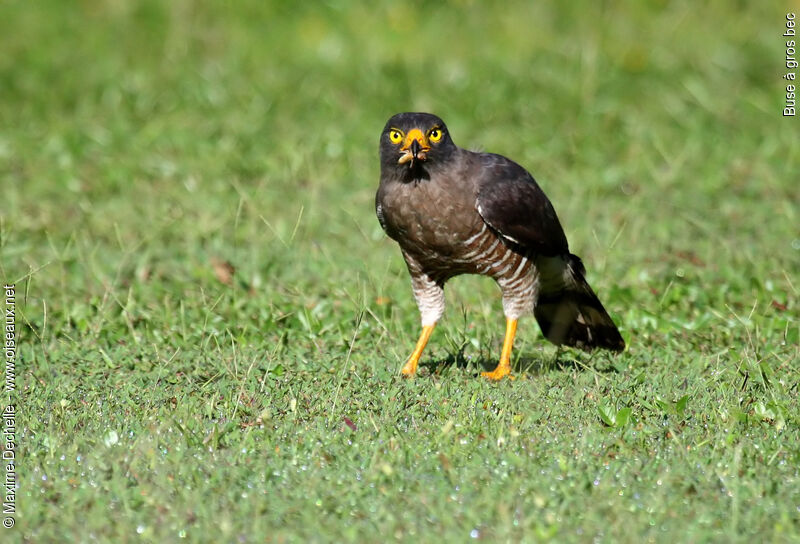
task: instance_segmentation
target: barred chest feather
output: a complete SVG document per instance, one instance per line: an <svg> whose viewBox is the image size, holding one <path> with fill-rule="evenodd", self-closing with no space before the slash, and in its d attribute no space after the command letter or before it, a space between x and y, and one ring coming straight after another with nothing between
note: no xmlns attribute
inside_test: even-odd
<svg viewBox="0 0 800 544"><path fill-rule="evenodd" d="M475 197L470 190L466 195L447 190L428 180L424 180L417 183L395 184L390 191L386 191L377 203L377 213L382 225L391 238L397 241L405 251L435 259L440 258L450 262L466 249L464 242L480 229L483 223L474 206Z"/></svg>
<svg viewBox="0 0 800 544"><path fill-rule="evenodd" d="M389 235L399 243L411 268L418 273L424 273L437 283L443 283L449 278L463 274L478 274L492 277L502 285L507 284L524 292L525 298L529 299L535 278L531 277L533 266L528 257L513 249L488 227L477 211L473 193L458 194L449 191L444 195L442 188L423 182L417 185L409 184L397 187L378 202L378 216Z"/></svg>

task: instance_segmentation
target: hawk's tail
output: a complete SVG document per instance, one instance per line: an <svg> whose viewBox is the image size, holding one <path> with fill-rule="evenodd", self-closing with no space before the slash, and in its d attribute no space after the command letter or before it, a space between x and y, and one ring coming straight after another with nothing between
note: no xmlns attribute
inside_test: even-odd
<svg viewBox="0 0 800 544"><path fill-rule="evenodd" d="M625 343L616 326L585 279L585 270L579 257L570 254L566 262L562 258L552 259L540 264L541 279L540 292L534 314L546 338L555 344L573 346L587 351L597 348L621 351L625 348Z"/></svg>

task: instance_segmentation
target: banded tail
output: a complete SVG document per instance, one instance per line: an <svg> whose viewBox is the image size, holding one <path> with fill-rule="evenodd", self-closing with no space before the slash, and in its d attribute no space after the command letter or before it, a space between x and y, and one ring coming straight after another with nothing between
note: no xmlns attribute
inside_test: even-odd
<svg viewBox="0 0 800 544"><path fill-rule="evenodd" d="M598 348L620 351L624 350L625 343L613 321L584 277L585 269L579 257L570 254L566 261L561 258L549 259L540 263L541 279L541 290L534 310L534 314L545 337L554 344L571 346L588 351Z"/></svg>

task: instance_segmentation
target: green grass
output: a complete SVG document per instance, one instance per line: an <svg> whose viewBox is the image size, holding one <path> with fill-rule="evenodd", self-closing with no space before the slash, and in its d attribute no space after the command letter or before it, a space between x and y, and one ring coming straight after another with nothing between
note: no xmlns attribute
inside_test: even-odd
<svg viewBox="0 0 800 544"><path fill-rule="evenodd" d="M19 295L19 516L2 541L57 542L469 541L800 541L800 418L799 393L800 147L797 118L783 118L784 7L741 3L641 2L617 9L590 2L557 9L525 2L308 3L292 9L279 2L26 2L4 1L0 21L0 281L16 282ZM457 144L505 154L530 168L555 204L574 252L583 257L590 281L621 327L630 349L618 356L558 351L544 342L533 319L523 320L514 353L518 380L489 383L476 375L498 358L504 327L499 292L487 278L461 277L448 284L448 312L433 337L417 380L401 380L397 374L418 333L418 317L402 257L374 218L378 134L389 115L403 110L431 110L446 119Z"/></svg>

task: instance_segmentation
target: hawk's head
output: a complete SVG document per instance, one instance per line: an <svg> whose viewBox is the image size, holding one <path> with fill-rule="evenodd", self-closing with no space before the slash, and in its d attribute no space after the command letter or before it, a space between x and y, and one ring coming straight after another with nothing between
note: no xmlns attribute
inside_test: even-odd
<svg viewBox="0 0 800 544"><path fill-rule="evenodd" d="M443 121L437 116L427 113L399 113L390 118L381 134L380 147L382 174L395 173L406 179L428 179L427 170L443 165L451 158L457 149L451 138Z"/></svg>

